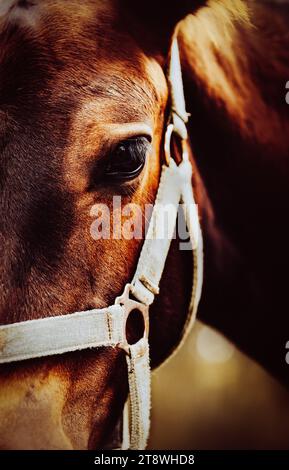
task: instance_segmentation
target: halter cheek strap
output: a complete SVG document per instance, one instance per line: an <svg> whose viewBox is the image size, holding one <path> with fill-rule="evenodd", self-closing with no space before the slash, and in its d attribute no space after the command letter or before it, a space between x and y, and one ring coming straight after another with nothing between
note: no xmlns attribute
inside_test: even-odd
<svg viewBox="0 0 289 470"><path fill-rule="evenodd" d="M118 347L124 350L126 354L128 372L129 396L124 412L123 423L123 441L122 448L145 449L149 435L151 390L149 355L149 308L159 290L159 284L175 228L179 204L181 201L185 206L184 213L192 244L194 265L194 279L190 309L185 331L188 332L194 321L201 293L203 268L203 249L200 225L192 188L192 167L186 151L187 132L185 124L187 120L177 39L172 44L169 78L172 106L172 122L168 127L166 136L165 149L167 164L163 166L157 195L150 222L135 274L131 283L127 284L122 295L115 300L115 304L103 309L97 309L60 316L49 317L7 325L0 327L0 363L8 363L97 347ZM131 310L139 310L143 316L144 328L143 337L133 345L129 344L126 335L126 323ZM170 155L170 141L174 132L181 138L183 145L183 159L178 166ZM158 236L163 206L170 204L170 225L162 236Z"/></svg>

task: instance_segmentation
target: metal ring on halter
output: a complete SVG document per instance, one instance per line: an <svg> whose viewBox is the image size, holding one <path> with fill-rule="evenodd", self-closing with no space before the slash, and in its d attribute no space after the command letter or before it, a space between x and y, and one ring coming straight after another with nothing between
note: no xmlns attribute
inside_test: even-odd
<svg viewBox="0 0 289 470"><path fill-rule="evenodd" d="M167 129L165 135L164 146L164 150L165 162L168 167L170 165L171 155L171 140L174 129L174 125L173 124L169 124L167 127Z"/></svg>
<svg viewBox="0 0 289 470"><path fill-rule="evenodd" d="M146 305L135 300L131 299L129 295L131 291L131 284L126 284L122 295L116 298L115 304L120 305L124 308L123 335L124 341L118 345L121 348L128 354L130 349L131 344L128 342L126 332L127 321L132 311L135 310L139 311L142 315L143 321L143 336L135 343L139 343L143 338L148 339L149 333L149 307ZM140 351L140 357L142 354ZM142 352L145 353L145 351Z"/></svg>
<svg viewBox="0 0 289 470"><path fill-rule="evenodd" d="M171 143L173 134L175 133L174 124L170 123L167 127L166 134L165 132L164 148L165 164L170 167L170 162L172 158L171 151ZM181 139L182 153L182 161L186 161L189 159L188 148L188 144L187 139L182 139L179 137Z"/></svg>

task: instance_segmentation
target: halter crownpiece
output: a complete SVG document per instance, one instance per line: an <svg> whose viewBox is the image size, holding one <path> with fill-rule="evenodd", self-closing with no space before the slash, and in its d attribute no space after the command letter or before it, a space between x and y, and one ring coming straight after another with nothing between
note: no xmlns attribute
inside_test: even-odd
<svg viewBox="0 0 289 470"><path fill-rule="evenodd" d="M132 282L126 285L123 294L115 299L115 304L103 309L96 309L59 316L49 317L0 326L0 363L8 363L97 347L118 347L124 350L126 354L128 372L129 394L123 417L123 438L122 449L133 449L140 450L146 448L150 425L151 384L149 358L149 306L153 303L155 295L159 293L159 284L174 234L179 203L184 203L184 214L192 245L194 266L193 273L193 286L188 318L184 330L186 337L194 322L201 293L203 274L203 247L201 230L192 187L192 168L187 151L187 133L186 124L188 117L186 111L178 45L176 37L172 43L168 78L171 100L171 122L168 126L165 139L165 152L166 162L163 166L158 190L147 233ZM129 344L126 333L126 325L128 317L133 310L138 310L143 318L144 328L143 337L134 344ZM159 214L164 204L170 204L174 209L174 224L170 223L165 238L160 239L156 236ZM183 153L181 162L178 166L171 156L171 139L175 132L182 141Z"/></svg>

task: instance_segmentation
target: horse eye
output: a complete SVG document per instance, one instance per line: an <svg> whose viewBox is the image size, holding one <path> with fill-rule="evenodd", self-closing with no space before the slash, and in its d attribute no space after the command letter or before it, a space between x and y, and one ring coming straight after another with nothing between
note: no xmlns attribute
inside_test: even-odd
<svg viewBox="0 0 289 470"><path fill-rule="evenodd" d="M111 154L105 170L105 177L111 182L122 182L129 181L135 178L140 174L144 167L147 155L150 148L150 141L145 137L131 138L118 144Z"/></svg>

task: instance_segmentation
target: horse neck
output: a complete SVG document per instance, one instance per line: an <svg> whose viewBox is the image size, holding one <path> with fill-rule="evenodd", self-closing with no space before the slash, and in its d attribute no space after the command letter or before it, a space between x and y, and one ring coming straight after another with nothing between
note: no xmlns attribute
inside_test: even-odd
<svg viewBox="0 0 289 470"><path fill-rule="evenodd" d="M183 34L182 49L183 61L186 65L185 74L186 98L188 110L191 114L190 133L194 154L210 203L210 210L205 206L201 207L205 244L205 281L199 313L201 319L224 333L249 355L257 360L271 372L289 384L288 372L285 361L285 344L288 339L284 333L288 328L288 315L284 313L288 307L286 278L289 259L287 247L289 228L283 224L284 215L288 213L288 140L284 131L289 135L289 121L284 112L285 98L275 99L273 83L286 83L284 72L288 70L288 60L273 61L266 47L271 36L266 35L272 12L265 7L255 20L264 23L264 35L258 43L249 24L238 22L231 36L232 44L226 44L223 35L218 44L213 47L209 38L192 23L191 31L187 22ZM205 75L200 67L207 60L212 61L211 68L216 76ZM197 31L200 46L193 42L190 49L188 39ZM262 64L258 74L253 73L255 62ZM239 61L235 54L235 50L246 60ZM277 33L283 42L282 27ZM224 80L224 87L217 88ZM204 45L211 50L206 53Z"/></svg>

